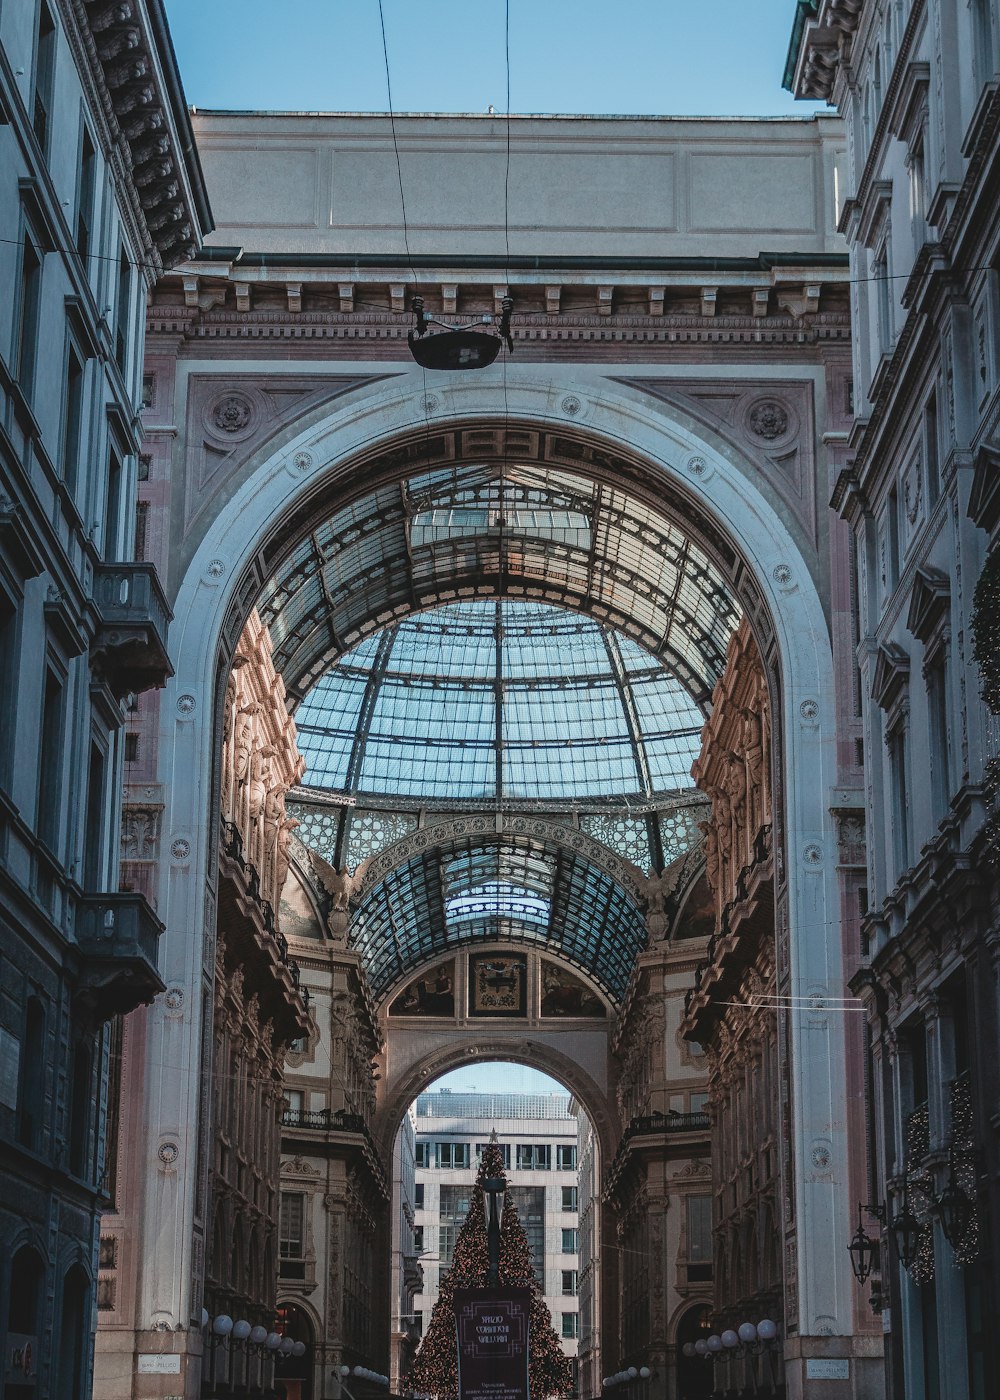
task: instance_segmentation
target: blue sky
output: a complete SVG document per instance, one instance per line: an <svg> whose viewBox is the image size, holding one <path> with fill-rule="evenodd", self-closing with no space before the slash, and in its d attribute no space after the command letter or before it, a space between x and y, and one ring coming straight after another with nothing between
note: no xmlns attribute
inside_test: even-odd
<svg viewBox="0 0 1000 1400"><path fill-rule="evenodd" d="M510 0L511 111L520 112L607 113L690 115L808 115L817 105L794 102L780 85L795 7L794 0L550 0ZM189 0L165 0L188 102L200 107L384 112L388 99L377 0ZM383 0L394 110L401 111L475 112L505 109L504 0Z"/></svg>
<svg viewBox="0 0 1000 1400"><path fill-rule="evenodd" d="M510 1063L487 1062L471 1064L443 1076L427 1088L434 1089L449 1088L456 1092L467 1092L568 1093L565 1087L541 1072L522 1065Z"/></svg>

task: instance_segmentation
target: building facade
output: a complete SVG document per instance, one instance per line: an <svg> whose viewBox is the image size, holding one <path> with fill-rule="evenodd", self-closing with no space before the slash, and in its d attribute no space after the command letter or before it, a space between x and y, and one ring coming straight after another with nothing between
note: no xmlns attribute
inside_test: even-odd
<svg viewBox="0 0 1000 1400"><path fill-rule="evenodd" d="M420 1094L415 1105L415 1178L414 1247L423 1272L422 1286L414 1298L414 1329L422 1336L438 1296L440 1280L451 1265L454 1246L468 1209L482 1153L495 1131L508 1175L508 1191L527 1235L539 1288L566 1356L577 1358L579 1330L578 1289L578 1159L577 1118L571 1111L569 1094L479 1093L441 1089Z"/></svg>
<svg viewBox="0 0 1000 1400"><path fill-rule="evenodd" d="M849 335L843 242L834 228L844 143L839 121L511 120L518 189L507 267L489 224L469 229L460 194L472 180L493 191L505 133L485 119L398 119L372 118L197 114L197 137L222 230L182 268L160 280L148 309L143 421L150 462L140 491L147 545L167 575L174 681L138 705L131 803L158 810L156 835L129 854L166 924L160 955L166 993L137 1023L125 1073L127 1112L148 1124L148 1147L134 1153L125 1308L114 1318L117 1381L143 1400L202 1389L205 1303L230 1285L210 1270L202 1100L218 1073L214 999L225 862L222 771L227 689L253 610L267 631L307 769L286 803L289 867L274 916L312 998L312 1023L285 1054L277 1320L312 1339L313 1371L279 1378L336 1396L341 1363L389 1371L394 1330L389 1164L400 1123L428 1082L473 1057L528 1060L565 1083L592 1123L592 1174L615 1181L590 1213L588 1387L620 1364L650 1365L652 1397L677 1392L676 1354L713 1302L703 1203L711 1194L705 1060L681 1034L685 995L715 921L703 876L705 805L689 775L731 637L745 620L761 654L774 728L775 939L800 979L842 991L845 878L837 868L835 795L861 787L858 749L833 741L851 698L838 661L851 644L847 527L828 518L822 492L842 466L849 421ZM846 1110L855 1047L840 1020L788 1027L790 1151L779 1167L794 1212L783 1228L784 1350L791 1393L801 1395L808 1361L846 1363L852 1395L868 1343L833 1235L855 1194ZM474 377L419 371L405 348L414 286L442 316L485 314L515 296L514 358ZM397 146L414 229L408 263L395 196ZM542 197L553 181L579 193L556 212ZM808 1164L819 1141L829 1156L819 1178ZM156 1356L133 1374L121 1358Z"/></svg>
<svg viewBox="0 0 1000 1400"><path fill-rule="evenodd" d="M851 251L855 415L849 459L832 495L833 506L853 530L857 577L857 713L863 718L868 844L859 969L851 985L868 1015L870 1149L860 1226L880 1247L862 1291L885 1328L888 1395L983 1398L1000 1386L995 1353L985 1330L997 1307L997 893L990 828L998 734L988 685L997 636L988 557L996 526L997 422L1000 405L1000 330L997 302L1000 12L992 0L836 4L800 4L785 79L797 94L834 102L845 119L849 156L842 224Z"/></svg>
<svg viewBox="0 0 1000 1400"><path fill-rule="evenodd" d="M104 1112L116 1089L130 1011L163 991L156 952L161 925L145 897L120 883L119 820L129 748L125 723L138 694L163 685L171 673L166 636L170 610L155 568L136 559L136 496L142 470L140 412L145 300L158 276L198 248L212 222L176 66L159 0L80 5L39 0L0 11L0 430L0 1047L0 1385L6 1397L87 1396L91 1385L94 1308L108 1297L97 1270L114 1247L99 1239L100 1211L120 1186L113 1125Z"/></svg>

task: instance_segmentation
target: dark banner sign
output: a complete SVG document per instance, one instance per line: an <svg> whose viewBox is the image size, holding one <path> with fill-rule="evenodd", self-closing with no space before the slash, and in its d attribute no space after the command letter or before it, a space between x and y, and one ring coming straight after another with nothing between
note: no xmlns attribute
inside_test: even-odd
<svg viewBox="0 0 1000 1400"><path fill-rule="evenodd" d="M531 1296L527 1288L466 1289L456 1288L454 1292L457 1338L459 1400L529 1400L528 1371L528 1344Z"/></svg>

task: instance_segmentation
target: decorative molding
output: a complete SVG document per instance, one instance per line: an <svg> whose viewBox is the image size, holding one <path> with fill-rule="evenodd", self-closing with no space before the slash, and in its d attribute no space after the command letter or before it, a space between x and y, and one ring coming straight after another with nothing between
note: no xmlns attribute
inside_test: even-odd
<svg viewBox="0 0 1000 1400"><path fill-rule="evenodd" d="M921 643L927 643L942 620L948 616L951 596L951 586L949 578L941 570L925 565L916 569L906 621L907 628Z"/></svg>
<svg viewBox="0 0 1000 1400"><path fill-rule="evenodd" d="M909 686L910 658L901 646L894 642L888 642L879 646L877 654L871 690L871 694L877 705L885 711L890 711Z"/></svg>

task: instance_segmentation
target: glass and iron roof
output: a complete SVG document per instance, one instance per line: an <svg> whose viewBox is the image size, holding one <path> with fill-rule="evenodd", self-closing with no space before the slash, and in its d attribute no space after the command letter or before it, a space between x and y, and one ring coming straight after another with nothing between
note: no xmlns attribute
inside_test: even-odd
<svg viewBox="0 0 1000 1400"><path fill-rule="evenodd" d="M417 966L455 947L498 942L526 943L547 947L594 978L614 1000L623 994L636 957L646 942L645 918L633 898L605 872L576 852L526 837L510 837L439 847L420 854L387 874L363 899L352 920L351 942L362 958L374 996L379 999Z"/></svg>
<svg viewBox="0 0 1000 1400"><path fill-rule="evenodd" d="M557 604L580 612L639 641L674 672L699 702L706 702L724 666L726 648L740 613L723 571L683 527L618 485L544 463L454 463L378 488L322 519L296 546L263 589L258 608L275 646L274 660L292 697L301 698L335 660L389 623L436 605L489 594Z"/></svg>
<svg viewBox="0 0 1000 1400"><path fill-rule="evenodd" d="M517 600L479 599L437 608L396 623L355 646L319 679L296 710L298 743L307 765L303 786L414 799L580 801L671 792L691 787L690 769L699 747L704 713L672 672L631 638L592 619L545 604Z"/></svg>

